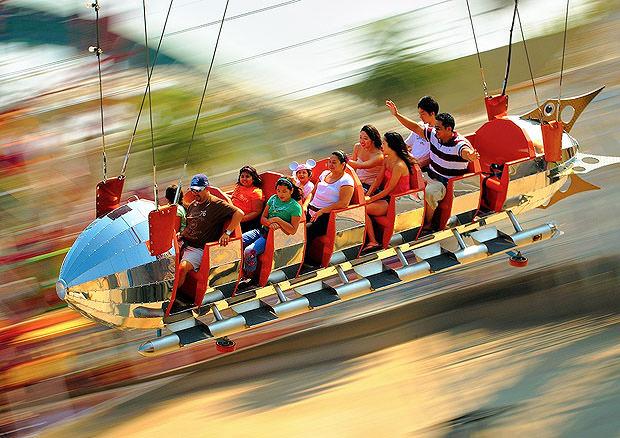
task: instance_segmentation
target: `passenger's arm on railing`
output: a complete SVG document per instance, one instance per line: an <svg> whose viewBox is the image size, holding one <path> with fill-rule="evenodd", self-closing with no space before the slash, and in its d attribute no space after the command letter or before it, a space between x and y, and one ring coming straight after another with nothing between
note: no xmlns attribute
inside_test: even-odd
<svg viewBox="0 0 620 438"><path fill-rule="evenodd" d="M219 244L226 247L230 239L230 235L227 231L236 229L239 227L244 214L242 210L238 207L234 207L235 211L232 216L230 223L227 228L222 235L219 240Z"/></svg>
<svg viewBox="0 0 620 438"><path fill-rule="evenodd" d="M460 152L461 157L469 161L474 161L480 159L480 154L472 147L466 146L461 149L461 154Z"/></svg>
<svg viewBox="0 0 620 438"><path fill-rule="evenodd" d="M323 214L329 213L333 210L339 209L346 208L349 204L354 192L354 187L346 185L340 188L338 201L326 207L319 209L311 220L313 223Z"/></svg>
<svg viewBox="0 0 620 438"><path fill-rule="evenodd" d="M284 231L287 235L291 235L296 232L300 222L301 216L293 216L290 223L280 218L276 217L271 219L272 225L276 225ZM278 229L273 227L272 227L274 229Z"/></svg>

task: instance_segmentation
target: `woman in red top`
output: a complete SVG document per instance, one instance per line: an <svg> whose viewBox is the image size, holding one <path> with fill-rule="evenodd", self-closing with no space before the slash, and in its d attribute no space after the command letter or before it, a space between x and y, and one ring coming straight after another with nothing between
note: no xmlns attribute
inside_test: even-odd
<svg viewBox="0 0 620 438"><path fill-rule="evenodd" d="M382 170L378 177L369 189L366 198L366 225L368 240L364 250L376 249L379 245L375 234L371 216L381 216L386 214L389 206L389 196L403 193L410 189L410 176L414 171L415 160L409 153L406 145L401 135L395 132L386 132L383 137L382 141L384 154L385 158L383 163ZM380 188L383 182L383 189L374 195L372 194Z"/></svg>
<svg viewBox="0 0 620 438"><path fill-rule="evenodd" d="M264 196L261 188L262 182L255 168L249 165L240 168L237 184L232 195L232 201L235 206L243 210L244 214L241 223L241 228L243 233L260 227L260 216L263 210L264 204Z"/></svg>

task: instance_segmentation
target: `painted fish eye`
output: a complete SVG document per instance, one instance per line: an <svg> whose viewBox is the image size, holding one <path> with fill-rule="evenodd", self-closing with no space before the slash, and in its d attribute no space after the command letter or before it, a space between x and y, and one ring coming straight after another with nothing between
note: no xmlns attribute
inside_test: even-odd
<svg viewBox="0 0 620 438"><path fill-rule="evenodd" d="M547 103L544 107L543 111L546 116L549 116L555 112L555 105L552 103Z"/></svg>

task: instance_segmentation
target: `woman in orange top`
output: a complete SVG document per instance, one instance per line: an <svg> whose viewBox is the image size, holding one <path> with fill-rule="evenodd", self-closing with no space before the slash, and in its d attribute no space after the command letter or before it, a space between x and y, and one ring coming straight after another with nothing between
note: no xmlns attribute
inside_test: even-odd
<svg viewBox="0 0 620 438"><path fill-rule="evenodd" d="M255 168L249 165L240 168L237 184L232 195L232 201L235 206L241 208L244 213L241 223L242 232L246 232L260 227L260 216L263 210L264 202L264 196L261 188L262 182Z"/></svg>

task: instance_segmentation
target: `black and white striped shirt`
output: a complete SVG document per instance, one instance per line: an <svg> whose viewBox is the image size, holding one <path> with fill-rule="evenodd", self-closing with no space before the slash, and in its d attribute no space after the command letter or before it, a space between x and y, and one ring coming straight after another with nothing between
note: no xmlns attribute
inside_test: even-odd
<svg viewBox="0 0 620 438"><path fill-rule="evenodd" d="M461 156L462 150L466 148L474 149L466 138L454 132L454 136L447 143L443 144L436 135L435 127L427 127L424 131L424 135L430 144L430 154L429 177L439 180L445 184L448 179L466 174L468 170L468 161ZM439 176L439 178L434 177Z"/></svg>

